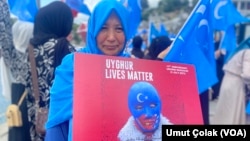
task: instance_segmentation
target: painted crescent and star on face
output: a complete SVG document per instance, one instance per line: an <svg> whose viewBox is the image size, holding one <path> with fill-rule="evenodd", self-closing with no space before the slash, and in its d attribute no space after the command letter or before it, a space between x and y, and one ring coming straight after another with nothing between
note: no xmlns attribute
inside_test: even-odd
<svg viewBox="0 0 250 141"><path fill-rule="evenodd" d="M148 99L148 97L143 95L142 93L138 93L137 96L137 100L139 103L143 103L144 101ZM143 96L144 100L142 98Z"/></svg>

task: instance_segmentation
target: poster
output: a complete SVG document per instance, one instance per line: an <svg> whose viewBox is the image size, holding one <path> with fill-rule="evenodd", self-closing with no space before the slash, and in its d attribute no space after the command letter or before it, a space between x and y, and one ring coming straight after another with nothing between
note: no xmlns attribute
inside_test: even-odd
<svg viewBox="0 0 250 141"><path fill-rule="evenodd" d="M173 63L167 62L118 57L95 55L76 53L75 58L74 88L73 117L73 141L80 141L86 140L97 141L114 141L119 140L118 135L131 116L135 113L130 110L131 106L129 99L134 97L129 97L129 93L132 93L131 86L140 82L147 83L154 87L159 97L161 107L160 109L161 115L167 118L171 124L176 125L199 124L203 124L198 91L194 66L185 64ZM135 99L139 102L146 101L147 97L142 94L137 93ZM136 139L131 136L131 140L144 140L138 138ZM150 100L155 98L149 98Z"/></svg>

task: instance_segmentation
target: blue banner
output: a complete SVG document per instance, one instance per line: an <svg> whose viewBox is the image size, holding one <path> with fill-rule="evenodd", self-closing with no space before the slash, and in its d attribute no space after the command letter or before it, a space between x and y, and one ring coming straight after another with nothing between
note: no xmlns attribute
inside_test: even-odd
<svg viewBox="0 0 250 141"><path fill-rule="evenodd" d="M38 10L37 3L36 5L36 0L8 0L9 5L10 9L10 11L13 15L17 16L19 20L31 22L34 22L35 16Z"/></svg>
<svg viewBox="0 0 250 141"><path fill-rule="evenodd" d="M89 9L85 3L84 4L84 0L67 0L65 1L66 3L70 8L75 10L81 13L88 15L92 14L91 13Z"/></svg>
<svg viewBox="0 0 250 141"><path fill-rule="evenodd" d="M224 59L227 63L228 58L235 49L236 49L237 45L236 42L237 44L235 32L235 27L236 26L232 25L231 26L230 25L224 33L224 35L222 39L221 38L220 48L225 50L226 51L226 55L225 55Z"/></svg>
<svg viewBox="0 0 250 141"><path fill-rule="evenodd" d="M247 18L242 16L237 10L231 0L213 0L211 4L211 8L210 12L211 16L211 21L214 30L220 30L224 32L224 35L222 39L221 40L220 48L225 50L226 51L226 55L224 59L226 63L228 59L228 58L236 48L237 47L236 34L234 29L235 27L233 26L237 23L248 22L250 22L250 19Z"/></svg>
<svg viewBox="0 0 250 141"><path fill-rule="evenodd" d="M216 74L214 51L213 36L213 31L210 24L210 16L209 12L210 0L200 0L197 4L184 25L176 37L171 47L170 51L164 59L164 61L176 62L194 65L196 69L196 73L197 77L199 93L203 92L215 84L218 80Z"/></svg>
<svg viewBox="0 0 250 141"><path fill-rule="evenodd" d="M211 21L214 29L219 30L227 30L227 28L231 25L233 25L237 23L245 22L249 22L249 18L248 20L247 18L242 16L237 10L231 0L213 0L211 4L211 10L210 12L212 19Z"/></svg>
<svg viewBox="0 0 250 141"><path fill-rule="evenodd" d="M168 32L163 24L164 23L161 23L160 28L160 35L163 36L168 36L169 35Z"/></svg>
<svg viewBox="0 0 250 141"><path fill-rule="evenodd" d="M148 45L150 45L152 41L155 37L159 36L160 33L159 32L156 28L153 22L150 22L149 30L148 35Z"/></svg>
<svg viewBox="0 0 250 141"><path fill-rule="evenodd" d="M129 24L130 34L129 32L129 37L132 38L136 35L137 31L138 28L141 21L141 0L120 0L121 3L126 7L129 12L129 20L130 20Z"/></svg>

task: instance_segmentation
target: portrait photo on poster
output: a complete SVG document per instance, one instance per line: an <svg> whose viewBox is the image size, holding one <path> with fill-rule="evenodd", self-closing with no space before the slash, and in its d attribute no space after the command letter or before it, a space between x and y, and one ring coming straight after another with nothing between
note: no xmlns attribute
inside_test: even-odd
<svg viewBox="0 0 250 141"><path fill-rule="evenodd" d="M162 102L157 90L153 85L148 82L144 81L138 81L133 84L129 90L128 95L128 107L131 114L127 122L120 131L118 135L119 140L123 141L136 139L137 140L144 140L161 139L162 131L161 125L166 125L173 125L172 124L168 119L167 117L163 116L161 111L162 107Z"/></svg>
<svg viewBox="0 0 250 141"><path fill-rule="evenodd" d="M196 82L195 71L194 67L191 65L166 62L117 57L111 56L93 55L89 54L75 53L75 64L76 68L74 76L74 94L73 113L74 117L73 124L73 140L92 140L96 141L103 140L118 140L143 139L157 139L161 138L161 125L196 124L203 124L199 100L198 90Z"/></svg>

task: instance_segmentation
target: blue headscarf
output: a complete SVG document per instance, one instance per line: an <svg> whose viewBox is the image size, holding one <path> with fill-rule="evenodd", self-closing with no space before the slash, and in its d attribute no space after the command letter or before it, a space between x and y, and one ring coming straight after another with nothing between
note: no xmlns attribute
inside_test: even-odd
<svg viewBox="0 0 250 141"><path fill-rule="evenodd" d="M46 129L48 129L58 125L66 121L69 121L69 133L68 140L72 140L72 126L73 104L73 93L74 59L74 55L73 53L64 57L64 58L60 66L57 67L55 73L55 79L50 91L50 104L49 115L48 120L46 125ZM87 46L78 52L93 54L102 54L98 48L96 43L96 39L99 32L102 26L106 21L112 11L115 11L120 20L123 27L126 41L128 40L128 38L127 13L125 7L115 0L101 0L95 8L89 20L87 38ZM125 46L124 44L124 48L118 56L125 56L124 52Z"/></svg>
<svg viewBox="0 0 250 141"><path fill-rule="evenodd" d="M105 23L107 19L113 10L116 13L121 23L124 30L125 37L125 41L129 40L128 39L129 32L128 25L128 12L126 8L119 2L118 2L115 0L102 0L95 8L89 20L88 26L87 37L87 46L82 49L81 52L83 52L93 54L103 54L99 48L97 47L96 40L97 36L99 33L101 28ZM117 55L120 56L126 56L126 54L124 52L124 50L126 46L126 44L125 44L122 51Z"/></svg>

